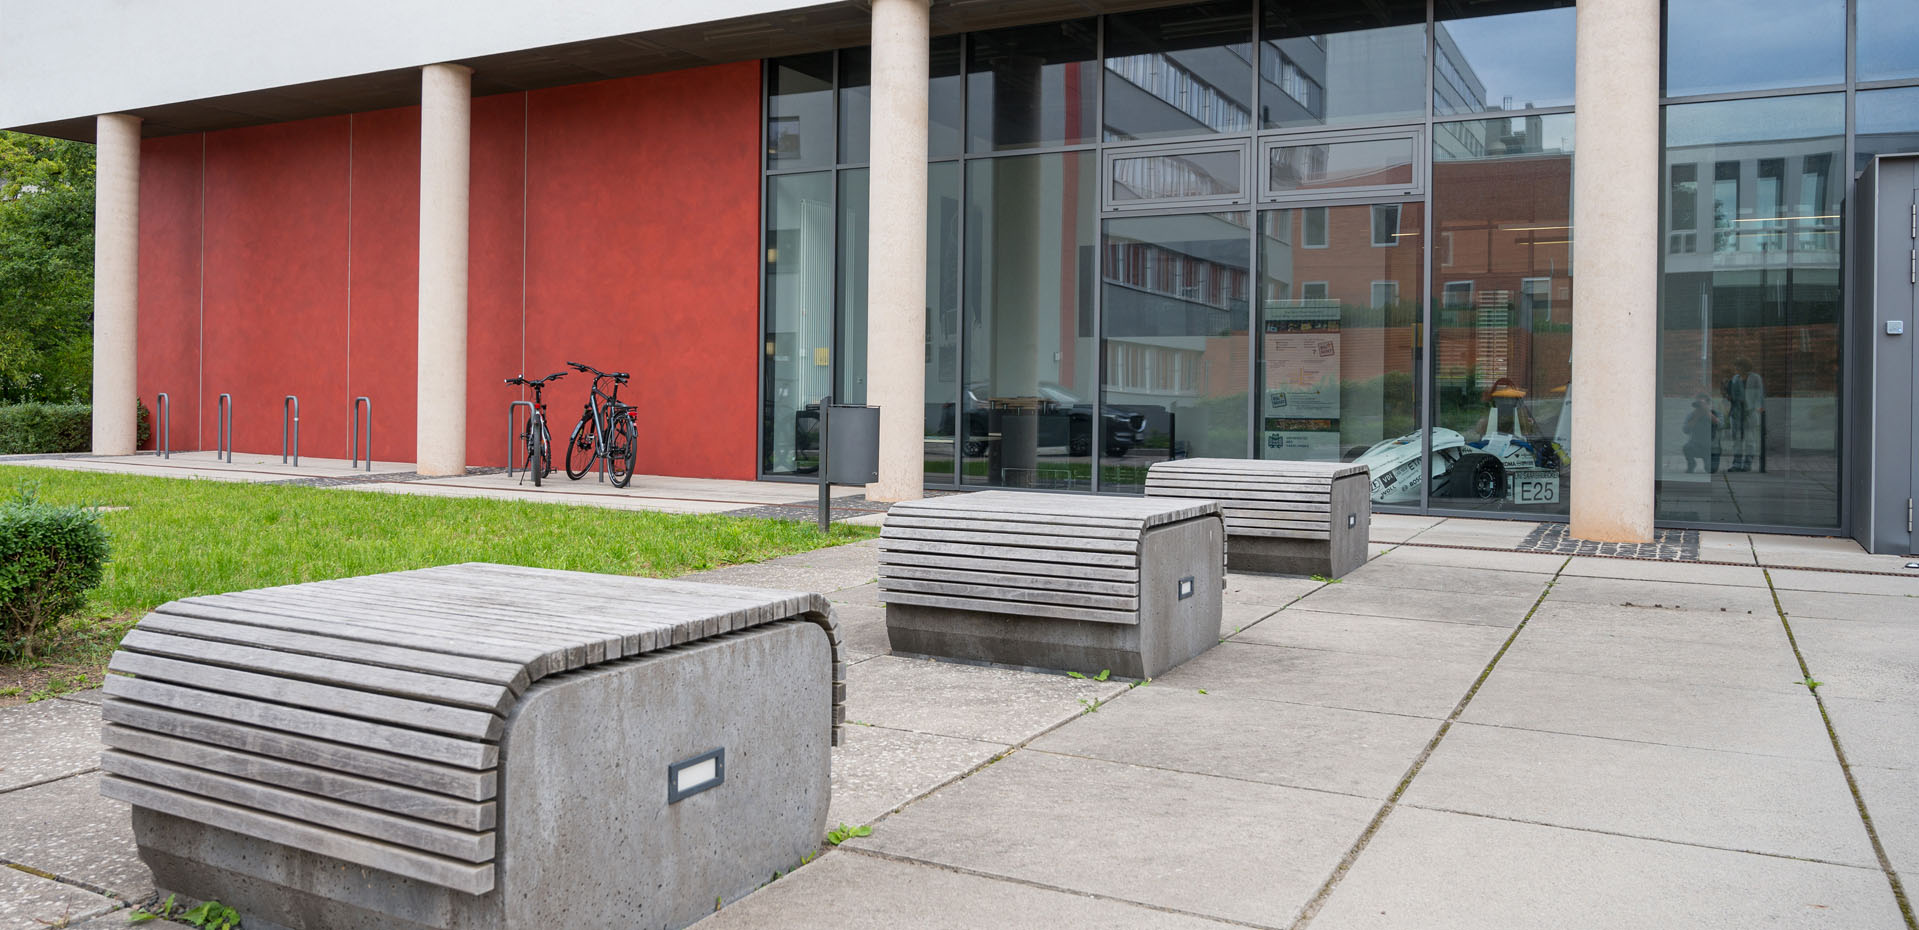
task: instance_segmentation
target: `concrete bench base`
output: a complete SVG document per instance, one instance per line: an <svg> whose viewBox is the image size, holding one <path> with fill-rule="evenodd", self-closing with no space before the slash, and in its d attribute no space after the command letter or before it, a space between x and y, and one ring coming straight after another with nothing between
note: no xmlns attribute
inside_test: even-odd
<svg viewBox="0 0 1919 930"><path fill-rule="evenodd" d="M133 811L136 841L160 888L199 898L214 898L242 912L248 930L474 930L582 927L684 927L713 912L715 897L731 903L800 861L824 836L829 797L832 666L828 637L813 623L787 620L548 678L529 687L508 718L501 750L497 887L478 896L209 825L218 817L186 818L138 806ZM668 766L717 748L726 749L722 784L668 804ZM718 688L689 688L688 682L722 683Z"/></svg>
<svg viewBox="0 0 1919 930"><path fill-rule="evenodd" d="M1367 540L1364 535L1354 534L1342 538L1339 546L1330 546L1326 540L1296 539L1279 537L1228 535L1227 562L1230 570L1237 573L1317 575L1328 578L1338 578L1365 564Z"/></svg>
<svg viewBox="0 0 1919 930"><path fill-rule="evenodd" d="M1152 568L1141 572L1137 623L1066 619L888 602L885 613L889 642L894 652L1023 667L1078 671L1091 676L1104 669L1124 678L1155 678L1217 644L1222 606L1221 520L1204 517L1150 528L1140 536L1139 563ZM1179 591L1181 579L1190 579L1189 594L1182 599Z"/></svg>

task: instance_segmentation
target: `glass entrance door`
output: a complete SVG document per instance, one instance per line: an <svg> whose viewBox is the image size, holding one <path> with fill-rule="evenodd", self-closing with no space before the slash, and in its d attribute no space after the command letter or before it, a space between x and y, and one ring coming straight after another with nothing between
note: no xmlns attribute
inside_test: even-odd
<svg viewBox="0 0 1919 930"><path fill-rule="evenodd" d="M1415 201L1292 207L1260 211L1258 226L1256 444L1258 457L1284 460L1362 461L1372 467L1375 503L1420 506L1423 443L1419 432L1420 310L1424 271L1424 204Z"/></svg>

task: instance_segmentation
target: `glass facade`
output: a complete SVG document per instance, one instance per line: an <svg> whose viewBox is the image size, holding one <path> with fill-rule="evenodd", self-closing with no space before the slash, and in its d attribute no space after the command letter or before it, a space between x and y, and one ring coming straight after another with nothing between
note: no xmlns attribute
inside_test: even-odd
<svg viewBox="0 0 1919 930"><path fill-rule="evenodd" d="M1381 505L1559 513L1553 442L1564 442L1570 302L1571 6L1569 0L1440 0L1430 21L1426 0L1387 0L1357 8L1260 0L1217 1L945 37L931 49L925 461L928 485L1139 493L1152 462L1188 456L1364 459L1392 477L1377 492ZM869 54L862 49L768 61L766 475L805 475L813 469L818 396L864 399ZM1473 488L1469 473L1490 456L1499 474ZM1520 411L1489 423L1490 410Z"/></svg>
<svg viewBox="0 0 1919 930"><path fill-rule="evenodd" d="M1832 532L1843 529L1845 463L1850 441L1843 424L1847 320L1863 312L1843 286L1848 249L1868 248L1843 236L1853 181L1875 155L1919 151L1919 20L1906 0L1668 0L1665 27L1667 58L1661 249L1662 263L1656 513L1661 522Z"/></svg>

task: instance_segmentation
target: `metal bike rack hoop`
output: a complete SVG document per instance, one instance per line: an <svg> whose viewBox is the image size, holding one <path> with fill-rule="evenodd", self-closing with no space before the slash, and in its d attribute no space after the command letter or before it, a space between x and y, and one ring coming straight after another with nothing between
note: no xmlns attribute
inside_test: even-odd
<svg viewBox="0 0 1919 930"><path fill-rule="evenodd" d="M283 464L288 461L289 448L291 452L291 464L298 468L299 450L299 402L296 395L288 394L283 399ZM289 447L289 430L290 429L291 443Z"/></svg>
<svg viewBox="0 0 1919 930"><path fill-rule="evenodd" d="M516 410L523 406L528 410L529 428L533 419L537 416L537 411L532 401L522 400L516 400L509 403L508 420L508 439L507 470L506 474L510 479L514 474L514 456L516 435L514 429ZM530 470L533 466L529 460L527 468L522 470Z"/></svg>
<svg viewBox="0 0 1919 930"><path fill-rule="evenodd" d="M373 465L371 447L371 402L368 396L359 396L354 398L352 424L350 428L350 468L355 467L360 463L362 411L364 409L365 470L370 473Z"/></svg>
<svg viewBox="0 0 1919 930"><path fill-rule="evenodd" d="M170 439L170 396L165 392L159 392L156 397L156 414L159 421L159 435L155 450L157 457L171 458Z"/></svg>
<svg viewBox="0 0 1919 930"><path fill-rule="evenodd" d="M225 462L232 463L232 397L230 393L222 393L218 395L216 462L224 456Z"/></svg>

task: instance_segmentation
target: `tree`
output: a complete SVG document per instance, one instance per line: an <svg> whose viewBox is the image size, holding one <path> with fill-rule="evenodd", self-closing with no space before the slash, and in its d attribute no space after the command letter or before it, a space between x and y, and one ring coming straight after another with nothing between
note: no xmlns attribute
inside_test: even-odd
<svg viewBox="0 0 1919 930"><path fill-rule="evenodd" d="M85 402L90 395L93 234L95 175L94 148L88 144L0 131L0 403L30 401Z"/></svg>

